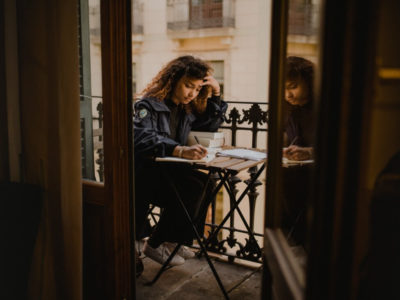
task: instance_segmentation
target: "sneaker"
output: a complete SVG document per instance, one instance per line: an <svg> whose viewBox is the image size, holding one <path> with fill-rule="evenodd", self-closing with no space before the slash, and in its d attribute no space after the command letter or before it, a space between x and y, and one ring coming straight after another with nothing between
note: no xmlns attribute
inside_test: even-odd
<svg viewBox="0 0 400 300"><path fill-rule="evenodd" d="M165 244L165 243L161 244L158 248L154 248L149 245L146 240L143 248L143 252L146 256L155 261L161 264L164 264L167 260L171 253L171 252ZM182 265L185 261L186 260L177 254L176 254L169 263L170 266L173 266Z"/></svg>
<svg viewBox="0 0 400 300"><path fill-rule="evenodd" d="M183 245L182 244L177 253L177 255L185 259L190 259L195 257L195 253L192 251L187 247ZM165 242L165 243L171 252L171 254L177 245L177 243L173 243Z"/></svg>

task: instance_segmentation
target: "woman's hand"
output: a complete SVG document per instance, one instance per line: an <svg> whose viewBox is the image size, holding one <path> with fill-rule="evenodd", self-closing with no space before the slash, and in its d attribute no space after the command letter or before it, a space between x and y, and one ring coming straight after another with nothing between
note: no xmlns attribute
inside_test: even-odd
<svg viewBox="0 0 400 300"><path fill-rule="evenodd" d="M311 147L301 147L294 145L288 147L283 149L283 157L285 157L290 160L296 160L298 161L311 159L313 155L313 148Z"/></svg>
<svg viewBox="0 0 400 300"><path fill-rule="evenodd" d="M211 75L207 75L203 80L203 86L209 85L211 87L212 91L212 95L219 96L220 94L220 86L217 80Z"/></svg>
<svg viewBox="0 0 400 300"><path fill-rule="evenodd" d="M204 146L197 144L198 145L186 146L176 146L173 152L173 156L180 157L182 158L195 160L196 159L201 159L207 155L207 150Z"/></svg>

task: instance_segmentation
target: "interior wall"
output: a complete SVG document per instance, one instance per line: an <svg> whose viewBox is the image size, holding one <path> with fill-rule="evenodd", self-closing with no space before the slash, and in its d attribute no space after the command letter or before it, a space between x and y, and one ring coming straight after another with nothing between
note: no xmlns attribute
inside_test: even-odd
<svg viewBox="0 0 400 300"><path fill-rule="evenodd" d="M20 182L21 178L20 170L21 170L20 156L21 152L20 121L19 94L18 46L17 33L16 1L5 0L4 11L5 16L4 21L5 26L4 37L6 42L5 47L5 63L6 85L7 118L8 144L9 168L9 173L10 181L15 182Z"/></svg>
<svg viewBox="0 0 400 300"><path fill-rule="evenodd" d="M77 1L41 0L34 1L22 0L17 3L19 69L20 89L21 131L23 174L26 182L40 185L44 191L42 218L34 253L33 263L31 268L29 292L30 299L82 299L82 213L79 103L78 35Z"/></svg>
<svg viewBox="0 0 400 300"><path fill-rule="evenodd" d="M9 180L9 174L8 151L7 114L6 115L7 107L6 99L5 68L5 42L4 29L5 31L4 22L4 4L3 0L1 0L0 3L0 182Z"/></svg>
<svg viewBox="0 0 400 300"><path fill-rule="evenodd" d="M392 29L400 26L399 12L400 10L400 2L387 0L380 2L379 19L380 21L377 34L378 39L377 48L377 58L376 60L378 69L376 89L372 110L370 140L370 149L368 177L369 179L367 185L368 189L372 189L375 182L376 178L393 155L400 150L400 58L399 54L400 48L400 43L397 31ZM396 76L391 76L383 78L381 75L388 69L397 70Z"/></svg>
<svg viewBox="0 0 400 300"><path fill-rule="evenodd" d="M400 151L400 58L398 54L400 50L400 43L397 32L392 29L400 26L400 1L383 0L377 2L376 19L376 29L375 57L372 61L376 66L373 85L373 99L366 122L366 128L363 133L365 140L364 150L366 154L362 162L365 173L361 185L362 191L358 201L356 222L357 226L355 244L353 280L360 280L359 287L362 293L371 292L371 288L366 285L366 278L385 278L389 273L372 275L365 272L373 270L371 261L378 259L381 265L385 266L384 260L390 257L393 240L387 239L380 249L384 249L385 257L373 258L377 247L377 241L372 239L373 233L384 224L383 220L377 221L377 216L382 216L382 206L372 206L372 199L374 188L377 178L394 154ZM391 220L389 212L395 208L388 202L383 206L386 210L387 220ZM389 289L390 283L386 282L385 289L377 293L382 295L382 300ZM375 281L372 290L382 287ZM353 297L359 291L353 290ZM389 226L385 231L390 234Z"/></svg>

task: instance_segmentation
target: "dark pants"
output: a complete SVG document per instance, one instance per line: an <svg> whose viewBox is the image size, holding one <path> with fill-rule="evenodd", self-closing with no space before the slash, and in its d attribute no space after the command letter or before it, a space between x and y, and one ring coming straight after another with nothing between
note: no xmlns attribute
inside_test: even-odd
<svg viewBox="0 0 400 300"><path fill-rule="evenodd" d="M183 164L181 165L160 164L155 166L144 168L146 169L136 175L136 205L137 231L139 238L146 227L147 211L149 203L153 204L162 208L162 213L156 227L152 233L150 239L153 245L158 245L165 241L172 242L181 242L187 245L191 244L195 236L191 225L187 219L176 196L177 191L186 208L191 218L196 221L196 228L201 236L203 235L205 219L208 207L212 200L210 195L215 187L214 180L207 181L208 177L206 173L193 169L188 165ZM176 192L170 182L171 180L175 184Z"/></svg>
<svg viewBox="0 0 400 300"><path fill-rule="evenodd" d="M306 208L309 201L312 167L309 165L297 166L282 169L283 203L282 227L290 236L291 240L296 244L300 244L304 245L306 234Z"/></svg>

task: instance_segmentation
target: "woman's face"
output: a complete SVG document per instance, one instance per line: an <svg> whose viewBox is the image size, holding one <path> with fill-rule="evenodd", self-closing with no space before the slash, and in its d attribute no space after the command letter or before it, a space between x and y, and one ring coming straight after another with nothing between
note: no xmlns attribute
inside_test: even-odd
<svg viewBox="0 0 400 300"><path fill-rule="evenodd" d="M303 81L286 81L285 88L285 100L291 104L291 105L302 106L308 103L309 99L309 93L308 88L305 82Z"/></svg>
<svg viewBox="0 0 400 300"><path fill-rule="evenodd" d="M203 80L199 79L193 79L183 76L178 82L173 92L172 99L172 101L176 104L187 104L189 103L196 98L200 91L203 85Z"/></svg>

